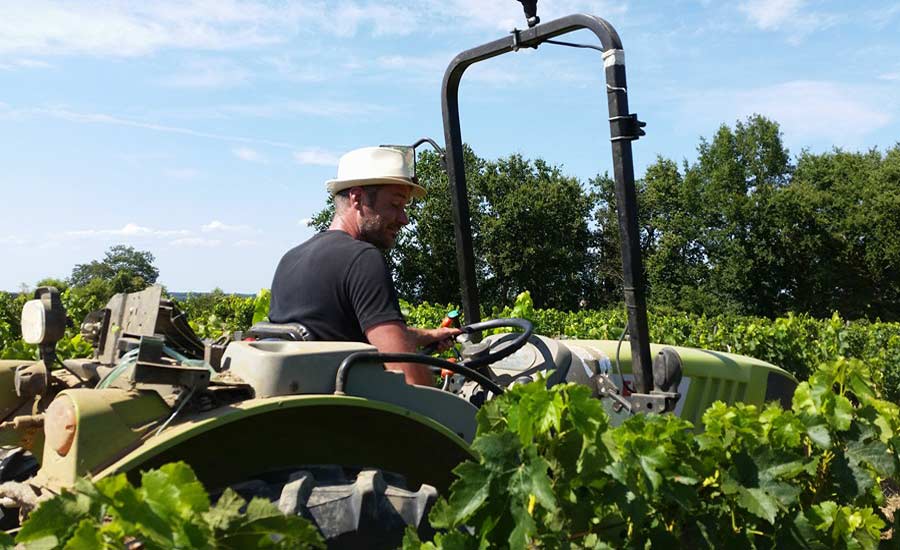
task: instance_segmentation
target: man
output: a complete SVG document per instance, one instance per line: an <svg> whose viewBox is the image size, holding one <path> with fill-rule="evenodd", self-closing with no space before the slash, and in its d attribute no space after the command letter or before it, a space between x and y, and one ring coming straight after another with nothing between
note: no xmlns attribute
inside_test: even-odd
<svg viewBox="0 0 900 550"><path fill-rule="evenodd" d="M277 267L271 290L270 321L277 323L298 322L304 324L316 340L368 342L382 352L414 352L417 348L435 344L444 349L459 330L451 328L420 329L407 326L401 312L389 269L382 252L392 247L401 228L409 222L405 210L411 198L425 196L425 189L414 180L408 158L400 150L384 147L368 147L349 152L339 160L338 178L325 183L334 200L335 213L329 229L317 235L286 253ZM391 363L386 368L403 372L408 384L432 385L435 379L423 365Z"/></svg>

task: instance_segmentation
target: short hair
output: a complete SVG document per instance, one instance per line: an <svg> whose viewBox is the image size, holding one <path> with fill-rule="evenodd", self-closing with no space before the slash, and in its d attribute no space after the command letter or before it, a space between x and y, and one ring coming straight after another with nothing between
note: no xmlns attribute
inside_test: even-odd
<svg viewBox="0 0 900 550"><path fill-rule="evenodd" d="M341 209L349 204L350 194L351 187L338 192L334 197L334 200L336 208ZM365 194L367 203L370 205L374 203L377 197L378 192L382 186L380 185L372 185L368 186L361 186Z"/></svg>

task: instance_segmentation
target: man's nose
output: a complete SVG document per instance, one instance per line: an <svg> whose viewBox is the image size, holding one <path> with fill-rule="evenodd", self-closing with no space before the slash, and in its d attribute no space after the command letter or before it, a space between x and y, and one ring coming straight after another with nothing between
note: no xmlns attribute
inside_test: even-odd
<svg viewBox="0 0 900 550"><path fill-rule="evenodd" d="M401 210L400 213L398 221L401 225L405 226L409 223L409 219L405 210Z"/></svg>

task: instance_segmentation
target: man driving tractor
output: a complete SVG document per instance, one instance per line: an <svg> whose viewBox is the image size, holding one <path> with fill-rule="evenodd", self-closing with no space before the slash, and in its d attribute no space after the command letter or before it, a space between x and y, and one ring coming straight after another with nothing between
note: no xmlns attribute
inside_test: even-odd
<svg viewBox="0 0 900 550"><path fill-rule="evenodd" d="M387 147L367 147L347 152L339 161L337 178L325 183L334 200L334 216L329 228L287 252L278 264L271 288L270 321L277 323L302 323L314 340L367 342L382 352L415 352L417 348L437 344L439 349L447 348L460 330L453 328L421 329L407 326L402 315L390 271L383 253L394 245L399 231L410 222L405 211L411 199L424 197L426 191L415 179L411 158L398 149ZM433 385L434 378L425 366L408 363L389 364L390 369L403 372L408 384Z"/></svg>

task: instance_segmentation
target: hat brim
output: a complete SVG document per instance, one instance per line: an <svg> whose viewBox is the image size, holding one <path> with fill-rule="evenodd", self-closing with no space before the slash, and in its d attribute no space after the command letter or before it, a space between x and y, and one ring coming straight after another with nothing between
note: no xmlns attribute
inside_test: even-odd
<svg viewBox="0 0 900 550"><path fill-rule="evenodd" d="M382 177L358 179L351 179L341 180L335 179L326 181L326 190L333 196L342 191L353 187L377 185L405 185L412 188L412 196L416 198L423 198L426 194L426 189L420 185L406 178L387 176Z"/></svg>

